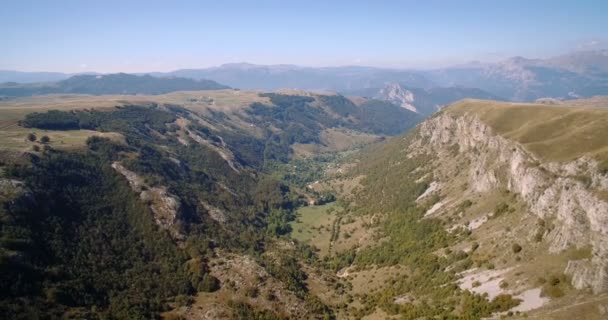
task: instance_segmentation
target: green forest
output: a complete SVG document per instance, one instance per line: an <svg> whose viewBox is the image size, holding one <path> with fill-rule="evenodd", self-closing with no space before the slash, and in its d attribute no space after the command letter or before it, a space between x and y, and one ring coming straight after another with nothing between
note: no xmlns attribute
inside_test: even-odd
<svg viewBox="0 0 608 320"><path fill-rule="evenodd" d="M268 239L286 234L292 210L298 203L298 199L284 183L269 176L234 172L219 155L203 145L192 144L187 146L178 143L175 138L161 138L151 132L169 133L180 109L175 107L169 110L155 106L125 106L110 112L86 111L69 112L57 111L30 114L20 123L26 127L61 130L85 129L118 132L125 136L127 145L96 137L88 138L86 152L74 153L49 149L26 163L10 165L5 169L6 176L25 182L28 191L5 203L0 210L0 280L3 287L0 312L12 318L59 318L67 313L74 318L149 319L188 300L183 298L201 291L217 290L217 281L207 273L206 261L216 247L248 253L263 259L264 244ZM111 167L111 162L120 160L129 169L145 177L149 186L162 185L180 199L180 229L186 233L185 248L180 250L166 231L160 229L153 221L150 210L130 188L126 180ZM209 203L230 213L221 229L205 212L198 199L206 199ZM269 267L277 276L287 279L302 272L291 262ZM307 290L294 278L293 289L305 298ZM191 128L206 136L212 134L203 128ZM230 186L230 192L220 187L218 183Z"/></svg>

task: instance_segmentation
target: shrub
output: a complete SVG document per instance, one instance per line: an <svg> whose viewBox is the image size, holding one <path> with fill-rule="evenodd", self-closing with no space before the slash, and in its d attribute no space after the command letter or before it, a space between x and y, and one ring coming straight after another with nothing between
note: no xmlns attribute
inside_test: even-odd
<svg viewBox="0 0 608 320"><path fill-rule="evenodd" d="M586 175L577 175L573 177L580 182L585 188L589 188L592 184L592 178Z"/></svg>
<svg viewBox="0 0 608 320"><path fill-rule="evenodd" d="M31 142L37 141L36 140L37 138L35 134L34 133L30 133L27 135L27 139Z"/></svg>
<svg viewBox="0 0 608 320"><path fill-rule="evenodd" d="M503 280L499 283L499 287L502 289L504 289L508 288L509 284L507 281Z"/></svg>
<svg viewBox="0 0 608 320"><path fill-rule="evenodd" d="M463 202L459 204L456 211L465 211L465 210L473 205L472 201L467 199L468 200L464 200Z"/></svg>
<svg viewBox="0 0 608 320"><path fill-rule="evenodd" d="M560 278L554 275L553 275L551 276L550 277L548 282L551 286L555 286L561 283Z"/></svg>
<svg viewBox="0 0 608 320"><path fill-rule="evenodd" d="M515 243L512 246L512 250L514 253L518 253L521 252L522 248L519 244Z"/></svg>
<svg viewBox="0 0 608 320"><path fill-rule="evenodd" d="M277 299L276 295L273 292L269 291L265 294L265 299L269 301L276 301Z"/></svg>
<svg viewBox="0 0 608 320"><path fill-rule="evenodd" d="M546 285L542 287L541 296L553 298L558 298L563 296L564 294L563 290L558 286Z"/></svg>
<svg viewBox="0 0 608 320"><path fill-rule="evenodd" d="M179 306L185 306L190 305L193 301L192 297L184 294L180 294L175 297L175 303Z"/></svg>
<svg viewBox="0 0 608 320"><path fill-rule="evenodd" d="M507 294L501 294L497 296L492 300L491 305L495 311L500 311L498 312L506 311L518 305L522 301L518 299L514 299L511 295Z"/></svg>
<svg viewBox="0 0 608 320"><path fill-rule="evenodd" d="M202 278L202 279L198 286L198 291L205 292L212 292L216 291L220 288L220 284L218 279L213 276L209 274L205 274Z"/></svg>
<svg viewBox="0 0 608 320"><path fill-rule="evenodd" d="M471 247L471 251L473 252L477 250L479 247L479 243L475 242L474 242Z"/></svg>
<svg viewBox="0 0 608 320"><path fill-rule="evenodd" d="M254 286L246 288L245 292L246 296L247 296L251 298L255 298L259 296L259 290L257 287Z"/></svg>
<svg viewBox="0 0 608 320"><path fill-rule="evenodd" d="M42 136L40 140L40 142L45 144L50 142L50 138L49 137L45 135L46 136Z"/></svg>
<svg viewBox="0 0 608 320"><path fill-rule="evenodd" d="M513 209L509 207L508 203L502 202L495 207L494 212L494 217L497 217L505 213L507 213L513 211Z"/></svg>
<svg viewBox="0 0 608 320"><path fill-rule="evenodd" d="M598 167L600 174L604 175L608 175L608 160L604 160L604 161L600 163Z"/></svg>

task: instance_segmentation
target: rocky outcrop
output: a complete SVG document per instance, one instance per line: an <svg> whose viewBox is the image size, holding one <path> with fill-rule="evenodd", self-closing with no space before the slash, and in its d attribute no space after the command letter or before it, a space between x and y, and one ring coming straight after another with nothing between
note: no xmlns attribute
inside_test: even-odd
<svg viewBox="0 0 608 320"><path fill-rule="evenodd" d="M225 223L226 221L226 217L224 212L220 209L216 207L215 207L204 201L200 201L200 203L207 212L210 218L220 223Z"/></svg>
<svg viewBox="0 0 608 320"><path fill-rule="evenodd" d="M556 253L571 247L579 247L592 246L592 258L584 261L571 261L565 271L572 276L574 286L578 288L591 287L595 293L608 291L608 204L597 196L594 190L608 190L608 177L600 174L597 163L589 158L581 158L568 163L543 163L519 144L496 134L474 114L455 115L448 112L444 112L419 125L420 138L408 147L411 153L428 152L447 157L454 148L458 148L459 154L468 158L468 167L469 189L475 192L482 193L501 188L520 195L531 213L543 219L553 221L555 228L544 235L551 252Z"/></svg>
<svg viewBox="0 0 608 320"><path fill-rule="evenodd" d="M180 219L179 215L180 211L180 202L177 197L169 193L165 187L151 187L146 184L144 179L135 173L126 168L118 162L113 162L112 166L116 171L126 178L133 191L139 193L140 199L148 205L153 214L155 223L163 229L168 231L174 240L185 240L185 235L181 232L179 223Z"/></svg>
<svg viewBox="0 0 608 320"><path fill-rule="evenodd" d="M409 110L414 112L418 112L417 108L413 105L414 99L414 94L410 91L403 88L397 83L389 83L383 88L378 92L374 98L390 102Z"/></svg>
<svg viewBox="0 0 608 320"><path fill-rule="evenodd" d="M165 187L154 187L143 191L140 194L141 200L148 204L154 215L154 219L157 225L166 230L168 230L174 239L182 240L186 237L179 232L177 224L179 221L178 213L179 215L180 204L176 197L168 193Z"/></svg>

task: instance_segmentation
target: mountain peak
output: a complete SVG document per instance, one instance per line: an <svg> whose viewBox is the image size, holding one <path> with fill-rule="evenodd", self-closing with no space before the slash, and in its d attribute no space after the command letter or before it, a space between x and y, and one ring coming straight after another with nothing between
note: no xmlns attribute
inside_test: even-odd
<svg viewBox="0 0 608 320"><path fill-rule="evenodd" d="M395 82L389 82L378 92L374 98L381 100L387 101L393 103L406 109L414 112L418 112L417 108L412 104L414 101L414 94L410 91L402 87L399 83Z"/></svg>

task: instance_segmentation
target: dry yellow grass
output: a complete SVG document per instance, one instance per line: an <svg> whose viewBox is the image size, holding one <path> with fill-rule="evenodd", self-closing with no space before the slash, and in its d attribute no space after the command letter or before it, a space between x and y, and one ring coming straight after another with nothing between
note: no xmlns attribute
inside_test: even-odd
<svg viewBox="0 0 608 320"><path fill-rule="evenodd" d="M548 161L569 161L584 156L590 156L600 160L608 159L608 108L603 99L598 98L594 100L586 100L570 102L559 105L528 104L475 100L463 100L447 108L446 112L461 114L468 112L475 113L497 133L505 137L519 142L527 149L543 160Z"/></svg>
<svg viewBox="0 0 608 320"><path fill-rule="evenodd" d="M71 110L97 108L106 108L128 104L166 103L182 105L195 111L204 111L210 109L217 111L231 112L245 108L254 102L270 103L268 98L260 97L258 91L216 90L207 91L183 91L160 95L104 95L100 96L88 95L45 95L0 101L0 119L4 119L5 113L13 114L21 117L28 113L53 109L64 110Z"/></svg>
<svg viewBox="0 0 608 320"><path fill-rule="evenodd" d="M335 212L329 213L328 210L335 207L335 203L325 204L327 205L303 207L297 210L297 220L291 223L293 229L291 236L299 241L306 243L318 248L320 251L320 256L324 256L329 253L332 230L332 225L336 217Z"/></svg>
<svg viewBox="0 0 608 320"><path fill-rule="evenodd" d="M117 133L105 133L89 130L75 130L65 131L43 130L28 128L24 128L17 126L12 126L7 129L0 129L0 149L18 152L31 151L34 145L43 146L39 141L42 136L47 136L51 139L48 145L55 149L60 149L64 150L71 149L77 149L85 146L87 139L92 136L99 136L112 139L119 142L124 143L124 137ZM37 142L32 142L27 139L29 133L35 134L37 138Z"/></svg>
<svg viewBox="0 0 608 320"><path fill-rule="evenodd" d="M24 118L27 114L35 112L44 112L50 110L82 110L86 109L109 110L114 107L132 104L145 105L153 103L164 104L178 104L199 113L204 113L209 111L236 112L242 110L254 102L270 103L267 98L259 97L258 92L252 91L216 90L212 91L200 91L178 92L162 95L151 96L137 95L105 95L101 96L83 95L45 95L0 101L0 149L15 151L29 151L35 143L29 142L26 138L28 133L33 133L40 137L45 135L51 138L50 146L59 149L78 148L84 146L86 139L93 135L101 135L115 139L122 140L121 135L109 133L103 133L87 130L53 131L49 130L27 129L18 126L18 121ZM247 128L247 123L241 125Z"/></svg>

